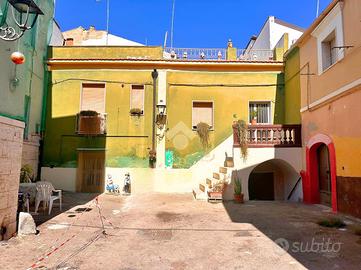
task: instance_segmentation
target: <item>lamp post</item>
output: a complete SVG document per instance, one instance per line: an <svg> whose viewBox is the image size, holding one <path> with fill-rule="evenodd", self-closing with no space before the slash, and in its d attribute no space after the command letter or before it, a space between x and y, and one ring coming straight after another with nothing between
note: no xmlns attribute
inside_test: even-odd
<svg viewBox="0 0 361 270"><path fill-rule="evenodd" d="M19 28L20 32L17 32L15 28L6 24L6 26L0 26L0 39L7 41L14 41L22 37L25 31L29 30L33 28L39 15L45 15L38 6L37 6L33 0L7 0L6 5L10 4L11 6L13 19L18 28ZM32 22L29 25L29 20L31 14L35 15ZM18 21L15 15L15 10L21 15ZM3 15L7 17L7 12Z"/></svg>

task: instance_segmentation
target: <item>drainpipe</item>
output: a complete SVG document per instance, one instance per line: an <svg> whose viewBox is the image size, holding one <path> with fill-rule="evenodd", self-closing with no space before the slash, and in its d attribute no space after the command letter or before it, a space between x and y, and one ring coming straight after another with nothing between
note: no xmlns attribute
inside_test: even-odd
<svg viewBox="0 0 361 270"><path fill-rule="evenodd" d="M153 107L152 131L152 151L156 152L156 123L155 125L156 119L156 106L157 88L157 83L158 73L156 69L154 69L153 73L152 71L153 85L153 103L152 105Z"/></svg>

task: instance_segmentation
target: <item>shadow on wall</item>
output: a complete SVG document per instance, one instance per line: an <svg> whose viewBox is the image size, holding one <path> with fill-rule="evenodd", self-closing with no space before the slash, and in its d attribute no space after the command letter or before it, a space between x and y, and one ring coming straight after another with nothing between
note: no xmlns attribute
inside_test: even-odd
<svg viewBox="0 0 361 270"><path fill-rule="evenodd" d="M100 136L93 137L89 136L81 136L76 134L76 116L71 116L67 117L53 118L47 120L47 128L45 133L44 146L44 154L42 164L42 166L49 167L62 167L75 168L77 167L78 151L77 149L84 148L97 148L104 149L106 144L106 136Z"/></svg>
<svg viewBox="0 0 361 270"><path fill-rule="evenodd" d="M51 85L52 77L50 74L49 81L47 103L46 128L45 132L44 145L42 160L42 167L61 167L76 168L77 166L78 153L77 149L82 148L97 148L104 149L106 144L106 137L102 135L98 136L84 136L78 135L76 131L77 123L77 116L73 115L61 117L53 117L53 94ZM67 106L66 101L65 101L63 106Z"/></svg>
<svg viewBox="0 0 361 270"><path fill-rule="evenodd" d="M282 124L286 122L284 122L285 116L285 92L284 79L284 75L283 73L277 75L277 87L275 101L274 106L274 124Z"/></svg>

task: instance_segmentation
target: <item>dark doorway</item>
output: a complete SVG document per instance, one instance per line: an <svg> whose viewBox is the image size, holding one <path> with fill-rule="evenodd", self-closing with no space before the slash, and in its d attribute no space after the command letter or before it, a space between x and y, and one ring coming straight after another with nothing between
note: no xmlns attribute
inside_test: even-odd
<svg viewBox="0 0 361 270"><path fill-rule="evenodd" d="M318 169L319 181L320 203L324 205L331 206L331 186L330 167L329 156L328 147L324 144L323 144L317 149Z"/></svg>
<svg viewBox="0 0 361 270"><path fill-rule="evenodd" d="M249 179L249 199L252 200L274 200L274 175L271 171L271 173L267 172L254 172L250 174Z"/></svg>

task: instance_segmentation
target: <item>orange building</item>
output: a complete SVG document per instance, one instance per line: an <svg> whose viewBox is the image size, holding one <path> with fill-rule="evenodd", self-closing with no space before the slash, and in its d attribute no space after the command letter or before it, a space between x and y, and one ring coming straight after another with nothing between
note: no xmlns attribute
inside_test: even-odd
<svg viewBox="0 0 361 270"><path fill-rule="evenodd" d="M299 71L301 92L301 109L304 162L302 175L303 181L304 201L308 203L319 203L332 206L333 210L361 217L361 85L361 6L359 0L334 0L297 42L294 46L299 48L300 67Z"/></svg>

